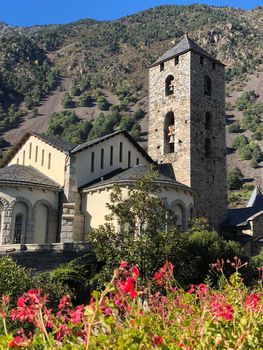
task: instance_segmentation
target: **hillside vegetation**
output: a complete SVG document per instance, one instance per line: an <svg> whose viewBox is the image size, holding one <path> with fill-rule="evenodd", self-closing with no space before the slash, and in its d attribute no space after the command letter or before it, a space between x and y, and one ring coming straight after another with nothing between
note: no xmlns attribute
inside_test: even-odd
<svg viewBox="0 0 263 350"><path fill-rule="evenodd" d="M228 161L232 168L238 165L243 175L243 183L249 178L260 184L263 177L261 171L262 128L261 123L262 112L263 52L263 7L248 11L224 7L214 7L206 5L192 5L190 6L166 6L158 7L116 20L103 22L87 19L64 25L37 26L31 27L12 27L0 22L0 130L7 141L12 143L17 140L18 132L14 129L8 132L9 128L33 129L45 131L52 135L58 135L74 142L82 142L122 127L131 132L140 141L147 141L147 122L148 66L164 52L175 44L185 32L209 52L226 64L228 131ZM234 138L241 135L247 138L246 152L233 147ZM71 120L65 122L66 131L54 127L62 118ZM252 96L248 102L244 94L246 90ZM65 107L71 111L60 114ZM53 112L57 112L52 117L49 125L48 121ZM1 139L1 147L6 144Z"/></svg>

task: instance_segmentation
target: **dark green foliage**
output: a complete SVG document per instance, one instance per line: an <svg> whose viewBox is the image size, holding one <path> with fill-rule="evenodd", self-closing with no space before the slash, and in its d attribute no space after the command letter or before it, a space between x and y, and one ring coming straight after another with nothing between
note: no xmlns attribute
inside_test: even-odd
<svg viewBox="0 0 263 350"><path fill-rule="evenodd" d="M141 274L141 281L150 276L167 260L171 261L175 266L175 275L178 281L184 284L201 282L210 270L210 264L218 258L232 258L236 255L241 257L243 253L238 243L225 240L214 232L209 232L201 225L193 225L190 233L178 232L173 225L175 218L173 212L168 210L161 199L157 196L160 190L159 185L155 183L156 174L150 172L148 175L138 180L134 186L129 192L127 199L123 200L121 187L116 186L111 194L110 202L108 206L112 214L108 216L105 224L87 234L88 239L92 242L98 263L100 267L99 272L92 281L101 285L112 276L113 269L117 267L122 260L138 266ZM111 221L117 218L120 228L116 231Z"/></svg>
<svg viewBox="0 0 263 350"><path fill-rule="evenodd" d="M108 103L105 97L103 96L99 96L97 99L97 105L100 110L107 110L108 108Z"/></svg>
<svg viewBox="0 0 263 350"><path fill-rule="evenodd" d="M231 133L236 133L240 132L241 128L240 129L240 124L237 120L237 122L235 122L229 125L228 127L228 131Z"/></svg>
<svg viewBox="0 0 263 350"><path fill-rule="evenodd" d="M71 96L67 93L66 92L63 96L62 101L62 107L65 108L69 108L73 107L73 102Z"/></svg>
<svg viewBox="0 0 263 350"><path fill-rule="evenodd" d="M122 116L119 126L119 130L122 130L131 131L135 123L135 122L132 118L125 116L123 118Z"/></svg>
<svg viewBox="0 0 263 350"><path fill-rule="evenodd" d="M145 115L145 111L141 108L138 109L133 112L133 118L136 120L138 120L144 117Z"/></svg>
<svg viewBox="0 0 263 350"><path fill-rule="evenodd" d="M90 94L85 92L86 93L81 94L78 101L78 106L83 107L87 107L91 106L92 102L92 98Z"/></svg>
<svg viewBox="0 0 263 350"><path fill-rule="evenodd" d="M244 177L242 173L238 167L234 167L236 168L230 170L228 173L227 181L228 183L228 189L231 190L238 190L242 186L243 180L242 182L243 177Z"/></svg>
<svg viewBox="0 0 263 350"><path fill-rule="evenodd" d="M232 147L236 149L241 148L249 143L249 141L247 137L243 135L239 136L238 136L234 139Z"/></svg>
<svg viewBox="0 0 263 350"><path fill-rule="evenodd" d="M136 123L135 123L132 128L130 132L130 135L136 140L138 140L141 132L141 128L140 124Z"/></svg>
<svg viewBox="0 0 263 350"><path fill-rule="evenodd" d="M65 140L74 143L82 143L86 141L92 128L91 122L86 120L79 121L77 117L73 111L65 110L59 113L57 112L53 113L50 119L48 128L47 135L52 136L56 136L60 137Z"/></svg>
<svg viewBox="0 0 263 350"><path fill-rule="evenodd" d="M79 96L80 92L80 88L78 86L76 82L73 82L71 89L71 95L74 96Z"/></svg>
<svg viewBox="0 0 263 350"><path fill-rule="evenodd" d="M32 288L32 278L31 271L25 268L19 266L14 262L12 258L7 256L0 259L0 295L5 294L9 294L12 299L12 304L14 305L18 297L24 292L31 288Z"/></svg>
<svg viewBox="0 0 263 350"><path fill-rule="evenodd" d="M246 107L250 104L255 102L258 96L257 95L254 90L253 90L243 93L237 100L237 104L238 110L242 111L243 110L248 108Z"/></svg>

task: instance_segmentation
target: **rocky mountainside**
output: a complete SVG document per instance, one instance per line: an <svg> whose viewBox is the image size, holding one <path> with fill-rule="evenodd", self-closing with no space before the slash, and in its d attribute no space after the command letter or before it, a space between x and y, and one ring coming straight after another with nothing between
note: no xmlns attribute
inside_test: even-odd
<svg viewBox="0 0 263 350"><path fill-rule="evenodd" d="M12 27L0 22L0 129L10 142L16 141L6 131L7 129L33 125L47 127L50 116L50 100L56 112L62 109L63 90L74 96L71 108L79 118L91 120L95 119L101 114L101 108L97 108L98 89L108 99L109 105L120 104L124 118L132 118L139 108L145 111L145 117L141 116L139 122L143 132L147 132L147 96L148 90L147 67L163 53L177 42L185 32L209 52L227 65L226 71L229 115L228 124L238 121L242 124L243 113L236 107L236 100L246 91L256 90L258 104L262 100L263 30L263 6L250 11L223 7L216 7L204 5L193 5L189 6L166 6L158 7L113 21L98 21L87 19L64 25L37 26L31 27ZM245 177L252 177L259 185L262 180L260 161L253 169L248 158L243 160L238 151L229 152L230 166L238 165ZM242 126L234 133L228 133L228 148L232 148L234 137L244 134L252 138L251 130L247 130ZM90 94L94 101L81 109L76 108L80 97L75 97L84 92ZM113 128L118 127L122 120L118 117L113 124ZM34 109L34 123L27 121ZM263 147L259 137L253 141ZM260 127L262 113L257 119L257 123ZM80 92L72 93L71 85L75 88ZM41 110L41 117L36 109ZM10 105L13 109L10 113Z"/></svg>

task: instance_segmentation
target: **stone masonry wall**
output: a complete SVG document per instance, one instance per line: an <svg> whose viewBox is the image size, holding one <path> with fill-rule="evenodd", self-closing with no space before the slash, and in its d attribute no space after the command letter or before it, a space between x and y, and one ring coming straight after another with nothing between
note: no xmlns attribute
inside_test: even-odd
<svg viewBox="0 0 263 350"><path fill-rule="evenodd" d="M179 57L179 63L175 66L174 58L164 63L164 70L160 72L160 65L150 68L149 77L149 124L148 153L153 159L165 163L172 162L177 180L178 181L190 186L190 150L189 146L190 142L190 52ZM175 153L164 154L164 123L166 114L171 111L174 113L175 121ZM174 79L174 94L167 96L165 94L165 80L169 75L173 75Z"/></svg>
<svg viewBox="0 0 263 350"><path fill-rule="evenodd" d="M218 228L220 224L226 218L227 210L227 191L226 168L226 152L225 129L225 78L224 67L216 63L213 65L212 61L204 57L203 64L200 64L200 56L192 51L191 56L191 156L191 187L197 191L198 195L195 204L196 214L209 218L211 227ZM204 94L204 82L205 76L210 76L212 83L212 95L208 96ZM211 155L206 158L205 151L205 141L207 137L211 143ZM205 116L207 112L211 115L210 124L208 128L205 127Z"/></svg>
<svg viewBox="0 0 263 350"><path fill-rule="evenodd" d="M166 163L172 163L177 180L193 188L197 193L195 204L195 213L208 218L211 226L217 229L226 216L227 210L226 158L225 127L225 81L224 66L217 64L213 65L211 60L204 58L201 65L199 54L188 52L179 56L179 61L176 65L174 58L164 63L164 69L160 71L160 65L150 68L149 77L149 126L148 153L156 161ZM175 118L175 153L164 154L164 124L165 116L169 111L173 111ZM168 96L165 95L165 79L172 74L174 78L174 93ZM212 82L212 96L205 96L204 91L204 79L208 74ZM211 139L211 157L205 157L205 138ZM207 111L211 114L211 127L206 131L205 122L205 115Z"/></svg>

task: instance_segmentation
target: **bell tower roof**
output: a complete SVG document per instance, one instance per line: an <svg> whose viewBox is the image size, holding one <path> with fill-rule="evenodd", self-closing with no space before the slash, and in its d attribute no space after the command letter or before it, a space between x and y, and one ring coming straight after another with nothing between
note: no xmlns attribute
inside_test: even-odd
<svg viewBox="0 0 263 350"><path fill-rule="evenodd" d="M188 33L185 33L182 38L178 43L165 53L156 61L150 66L153 67L161 63L169 60L177 56L179 56L189 51L193 51L214 61L224 66L224 64L219 61L212 56L191 39L188 37Z"/></svg>

